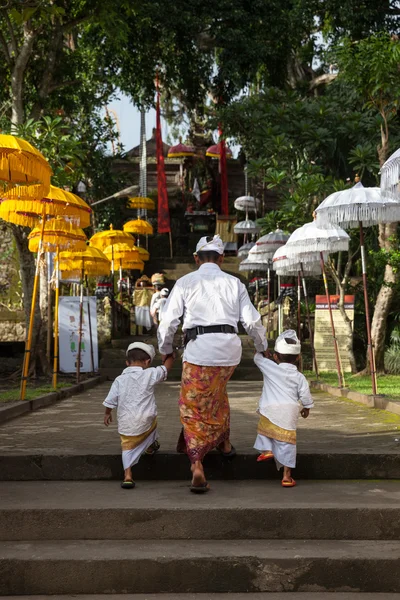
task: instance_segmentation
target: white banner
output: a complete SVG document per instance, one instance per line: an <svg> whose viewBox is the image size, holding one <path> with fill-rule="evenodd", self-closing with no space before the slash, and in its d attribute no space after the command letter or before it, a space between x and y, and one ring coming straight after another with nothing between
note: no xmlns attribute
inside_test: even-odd
<svg viewBox="0 0 400 600"><path fill-rule="evenodd" d="M80 297L75 297L61 296L59 303L59 357L60 371L66 373L72 373L76 372L78 352L79 332L79 315ZM88 305L90 305L90 321L92 336L93 359L94 363L94 371L98 371L98 347L96 297L84 297L83 306L83 318L81 352L81 366L80 371L83 373L92 371L90 341L89 316Z"/></svg>

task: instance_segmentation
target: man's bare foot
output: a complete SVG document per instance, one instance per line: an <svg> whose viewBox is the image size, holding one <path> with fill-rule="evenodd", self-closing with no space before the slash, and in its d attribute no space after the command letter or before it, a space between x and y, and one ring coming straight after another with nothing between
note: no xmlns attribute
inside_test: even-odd
<svg viewBox="0 0 400 600"><path fill-rule="evenodd" d="M200 486L206 482L204 471L202 464L200 461L196 461L191 467L192 475L192 486Z"/></svg>
<svg viewBox="0 0 400 600"><path fill-rule="evenodd" d="M218 447L223 453L230 453L232 449L232 445L230 441L231 440L225 440L225 441L221 443Z"/></svg>

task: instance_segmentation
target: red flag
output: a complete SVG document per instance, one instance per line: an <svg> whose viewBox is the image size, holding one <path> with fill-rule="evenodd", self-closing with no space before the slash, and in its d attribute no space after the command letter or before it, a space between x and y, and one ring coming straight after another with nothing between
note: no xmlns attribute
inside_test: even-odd
<svg viewBox="0 0 400 600"><path fill-rule="evenodd" d="M168 233L171 231L170 224L170 219L168 199L166 181L164 161L161 127L160 104L160 94L157 88L156 120L156 142L157 164L158 197L158 233Z"/></svg>
<svg viewBox="0 0 400 600"><path fill-rule="evenodd" d="M220 166L221 188L221 215L229 215L228 196L228 180L227 175L226 152L226 148L225 141L222 137L222 133L221 129L219 130L220 136Z"/></svg>

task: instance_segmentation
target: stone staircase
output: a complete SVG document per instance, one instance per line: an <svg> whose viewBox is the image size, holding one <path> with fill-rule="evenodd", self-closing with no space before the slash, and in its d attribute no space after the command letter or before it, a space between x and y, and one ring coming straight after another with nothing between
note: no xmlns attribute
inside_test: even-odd
<svg viewBox="0 0 400 600"><path fill-rule="evenodd" d="M141 482L133 492L123 492L115 482L14 481L2 484L2 499L0 511L0 594L4 596L56 595L61 598L79 595L101 595L131 594L133 599L251 600L357 600L398 598L400 557L399 485L395 482L323 482L307 481L292 490L282 490L277 481L215 481L209 494L201 497L190 495L186 481Z"/></svg>

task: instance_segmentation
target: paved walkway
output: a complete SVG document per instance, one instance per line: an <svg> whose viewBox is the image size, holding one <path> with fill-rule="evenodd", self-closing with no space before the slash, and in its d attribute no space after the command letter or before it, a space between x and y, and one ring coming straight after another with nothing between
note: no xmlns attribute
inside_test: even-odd
<svg viewBox="0 0 400 600"><path fill-rule="evenodd" d="M0 455L13 454L111 454L121 452L115 421L110 428L104 427L102 402L112 383L107 382L87 392L63 401L58 404L21 417L0 426ZM400 416L367 407L345 400L341 400L320 392L314 394L315 406L307 420L299 419L298 446L300 452L400 453ZM261 389L261 382L237 382L230 383L229 390L232 418L232 441L239 452L251 452L255 436L257 419L256 410ZM160 385L157 391L160 439L162 451L174 451L180 428L177 404L180 384L171 382Z"/></svg>

